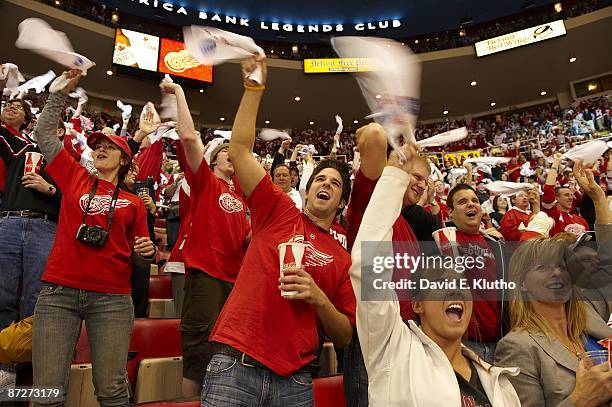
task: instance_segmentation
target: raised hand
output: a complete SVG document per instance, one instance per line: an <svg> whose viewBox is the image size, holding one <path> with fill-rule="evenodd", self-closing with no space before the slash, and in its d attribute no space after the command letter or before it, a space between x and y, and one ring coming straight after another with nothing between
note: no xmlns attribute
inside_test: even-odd
<svg viewBox="0 0 612 407"><path fill-rule="evenodd" d="M241 63L241 67L242 75L245 86L250 87L257 87L265 85L267 78L267 63L264 55L255 55L254 56L244 60ZM262 70L262 76L261 83L258 83L247 77L257 68L258 64Z"/></svg>

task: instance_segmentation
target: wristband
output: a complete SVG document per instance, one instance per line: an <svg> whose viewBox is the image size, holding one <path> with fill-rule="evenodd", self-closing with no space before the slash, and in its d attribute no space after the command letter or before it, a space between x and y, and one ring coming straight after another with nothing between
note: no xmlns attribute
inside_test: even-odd
<svg viewBox="0 0 612 407"><path fill-rule="evenodd" d="M246 84L243 84L244 88L248 90L257 91L261 91L265 90L265 85L254 86L250 86Z"/></svg>

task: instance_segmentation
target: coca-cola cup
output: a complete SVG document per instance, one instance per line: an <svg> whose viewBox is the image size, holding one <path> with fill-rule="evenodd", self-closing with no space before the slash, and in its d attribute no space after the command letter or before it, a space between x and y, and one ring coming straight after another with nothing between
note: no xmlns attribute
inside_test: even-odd
<svg viewBox="0 0 612 407"><path fill-rule="evenodd" d="M25 152L25 156L24 175L28 173L34 173L39 174L42 166L43 160L43 155L39 153L35 152Z"/></svg>
<svg viewBox="0 0 612 407"><path fill-rule="evenodd" d="M278 245L279 254L280 274L281 278L284 277L284 269L291 267L300 268L302 265L302 261L306 247L306 243L296 242L288 242L286 243L282 243ZM297 294L297 291L287 291L283 290L283 283L281 283L281 296L285 298Z"/></svg>

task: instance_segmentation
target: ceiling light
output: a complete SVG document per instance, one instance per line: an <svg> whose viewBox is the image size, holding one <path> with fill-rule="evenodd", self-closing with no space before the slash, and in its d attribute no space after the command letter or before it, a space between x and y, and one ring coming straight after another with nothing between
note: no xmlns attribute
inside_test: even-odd
<svg viewBox="0 0 612 407"><path fill-rule="evenodd" d="M569 62L572 63L576 61L578 59L574 56L572 56L571 58L570 56Z"/></svg>
<svg viewBox="0 0 612 407"><path fill-rule="evenodd" d="M413 42L416 44L420 43L419 42L419 40L417 39Z"/></svg>
<svg viewBox="0 0 612 407"><path fill-rule="evenodd" d="M113 23L117 23L119 20L119 15L115 10L111 15L111 20ZM56 3L58 3L57 0Z"/></svg>
<svg viewBox="0 0 612 407"><path fill-rule="evenodd" d="M356 124L358 123L358 120L354 120L353 123Z"/></svg>
<svg viewBox="0 0 612 407"><path fill-rule="evenodd" d="M558 2L554 4L554 10L558 13L559 13L563 10L561 2Z"/></svg>
<svg viewBox="0 0 612 407"><path fill-rule="evenodd" d="M219 120L221 121L225 121L225 117L220 117Z"/></svg>
<svg viewBox="0 0 612 407"><path fill-rule="evenodd" d="M314 125L314 121L310 121L309 123L310 125Z"/></svg>
<svg viewBox="0 0 612 407"><path fill-rule="evenodd" d="M298 96L297 96L293 99L296 101L300 101L302 99Z"/></svg>
<svg viewBox="0 0 612 407"><path fill-rule="evenodd" d="M60 2L61 1L57 0L55 1L55 5L60 6Z"/></svg>
<svg viewBox="0 0 612 407"><path fill-rule="evenodd" d="M106 74L110 76L113 75L113 71L112 70L108 70L107 69Z"/></svg>
<svg viewBox="0 0 612 407"><path fill-rule="evenodd" d="M491 102L490 105L492 107L496 106L496 102Z"/></svg>
<svg viewBox="0 0 612 407"><path fill-rule="evenodd" d="M477 85L477 81L474 80L470 82L471 87L472 86L476 86Z"/></svg>
<svg viewBox="0 0 612 407"><path fill-rule="evenodd" d="M269 120L265 120L265 124L269 124L271 122Z"/></svg>
<svg viewBox="0 0 612 407"><path fill-rule="evenodd" d="M200 89L199 91L200 93L204 93L204 89Z"/></svg>
<svg viewBox="0 0 612 407"><path fill-rule="evenodd" d="M460 37L464 37L466 36L466 32L465 29L460 29L459 31L459 35Z"/></svg>
<svg viewBox="0 0 612 407"><path fill-rule="evenodd" d="M446 115L450 112L448 110L444 110L442 113L445 115Z"/></svg>
<svg viewBox="0 0 612 407"><path fill-rule="evenodd" d="M292 52L295 54L297 54L299 50L297 45L293 45L292 48Z"/></svg>
<svg viewBox="0 0 612 407"><path fill-rule="evenodd" d="M544 96L548 93L545 91L541 91L540 94L542 96Z"/></svg>
<svg viewBox="0 0 612 407"><path fill-rule="evenodd" d="M378 93L375 97L377 98L375 99L380 99L381 97L380 93L379 95Z"/></svg>
<svg viewBox="0 0 612 407"><path fill-rule="evenodd" d="M590 82L587 87L588 91L591 92L592 92L598 89L598 84L595 82Z"/></svg>
<svg viewBox="0 0 612 407"><path fill-rule="evenodd" d="M406 44L403 42L400 44L403 46Z"/></svg>

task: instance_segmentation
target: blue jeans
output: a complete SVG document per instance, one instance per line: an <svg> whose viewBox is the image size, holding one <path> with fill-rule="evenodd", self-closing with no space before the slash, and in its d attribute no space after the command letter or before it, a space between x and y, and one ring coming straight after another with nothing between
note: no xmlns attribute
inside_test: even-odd
<svg viewBox="0 0 612 407"><path fill-rule="evenodd" d="M41 279L55 236L57 226L54 222L38 219L19 217L0 217L0 329L7 327L12 321L17 321L33 314L37 298L41 288ZM22 316L19 311L20 301L22 294L24 299Z"/></svg>
<svg viewBox="0 0 612 407"><path fill-rule="evenodd" d="M496 345L498 344L495 342L478 342L470 340L463 340L462 343L467 347L474 351L479 357L488 363L493 365L494 364Z"/></svg>
<svg viewBox="0 0 612 407"><path fill-rule="evenodd" d="M368 407L368 377L356 329L351 343L344 351L344 390L347 407Z"/></svg>
<svg viewBox="0 0 612 407"><path fill-rule="evenodd" d="M68 386L70 367L83 319L85 323L91 352L93 380L97 399L101 406L129 406L129 394L126 376L126 366L130 339L134 321L132 300L129 294L109 294L76 289L44 282L35 308L33 328L33 386L38 387L63 387L63 397L33 400L33 406L63 406Z"/></svg>
<svg viewBox="0 0 612 407"><path fill-rule="evenodd" d="M252 407L256 406L277 407L292 407L313 406L312 375L308 373L295 373L289 377L281 377L268 369L243 365L238 359L224 354L215 354L208 365L206 371L201 398L201 407Z"/></svg>

